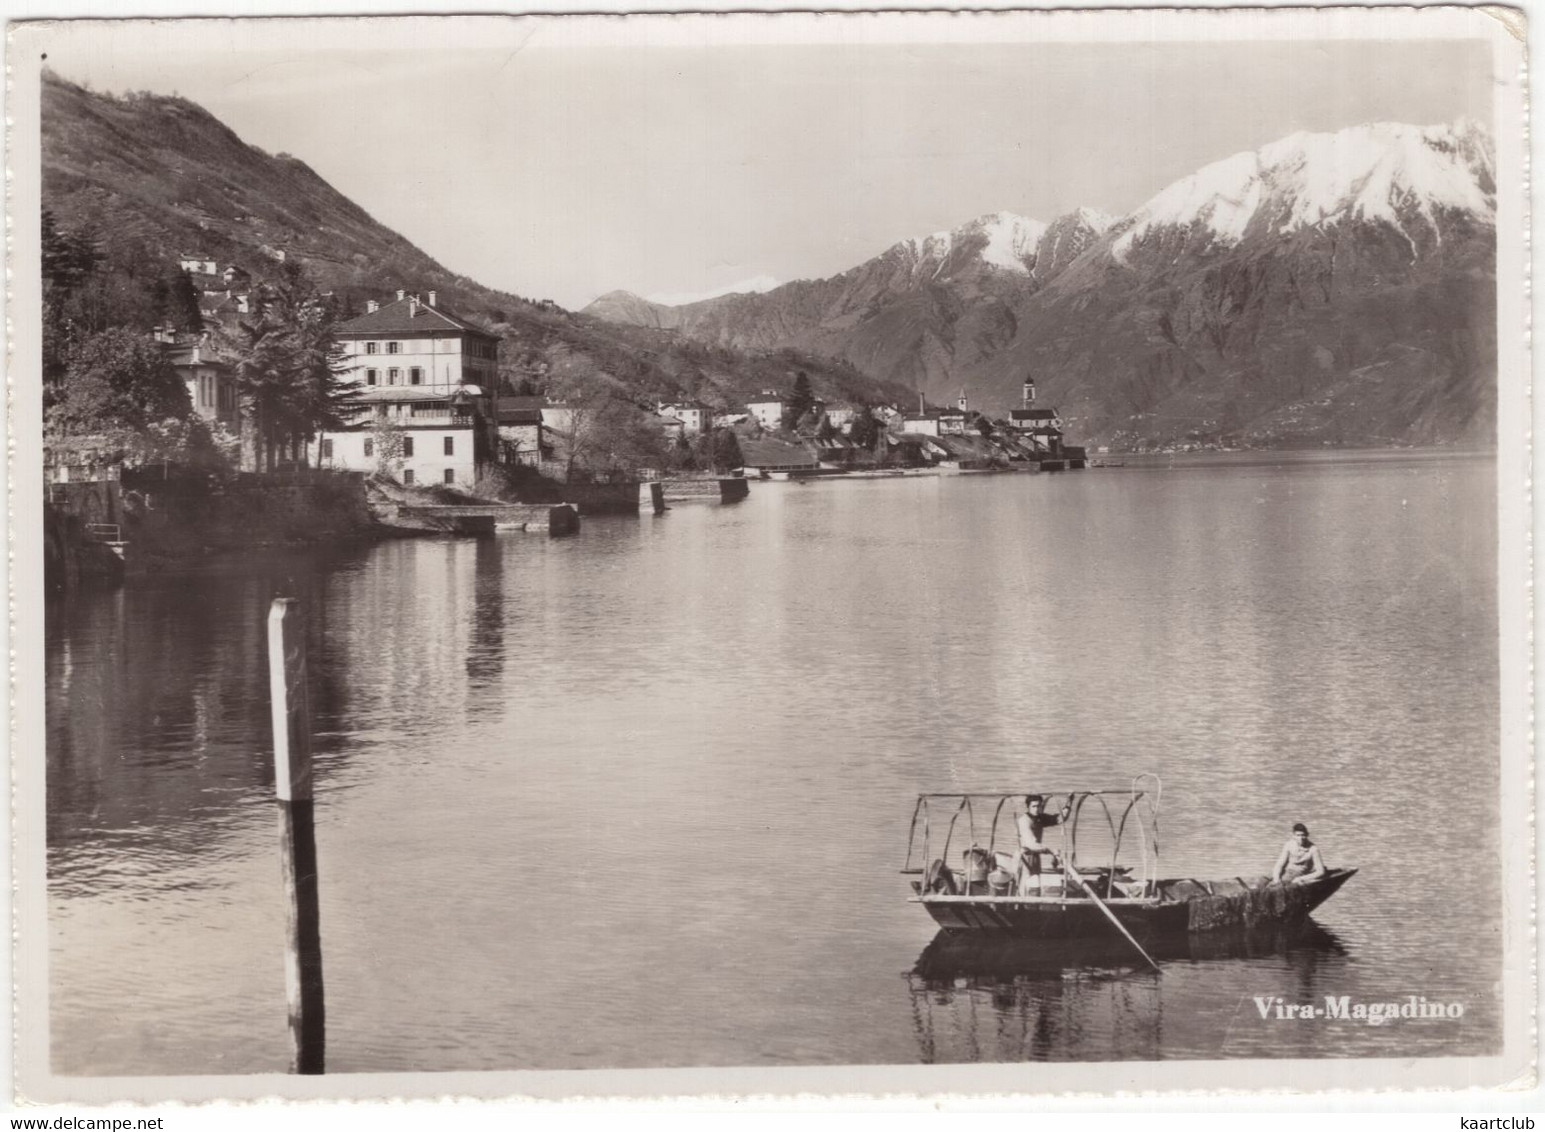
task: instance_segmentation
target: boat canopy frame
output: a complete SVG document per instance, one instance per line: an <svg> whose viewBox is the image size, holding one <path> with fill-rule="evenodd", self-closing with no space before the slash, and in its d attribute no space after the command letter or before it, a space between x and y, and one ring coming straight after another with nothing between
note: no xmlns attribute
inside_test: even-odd
<svg viewBox="0 0 1545 1132"><path fill-rule="evenodd" d="M1121 865L1121 851L1130 823L1135 815L1138 850L1137 877L1143 897L1153 896L1157 887L1159 854L1158 820L1163 785L1155 773L1136 775L1128 788L1085 790L1045 790L930 792L919 794L914 807L903 874L922 875L933 860L946 861L962 815L966 815L966 831L971 843L964 853L981 847L977 826L977 802L992 809L992 819L985 827L988 860L996 860L998 827L1006 807L1014 799L1038 795L1044 798L1067 797L1071 807L1067 820L1058 824L1062 844L1052 851L1065 876L1103 873L1107 878L1107 892ZM1077 855L1079 825L1084 809L1092 801L1097 803L1112 838L1109 864L1090 866L1080 865ZM935 807L949 813L939 854L932 853L932 818ZM921 863L914 865L920 821L922 826ZM1125 799L1117 819L1112 804L1118 799Z"/></svg>

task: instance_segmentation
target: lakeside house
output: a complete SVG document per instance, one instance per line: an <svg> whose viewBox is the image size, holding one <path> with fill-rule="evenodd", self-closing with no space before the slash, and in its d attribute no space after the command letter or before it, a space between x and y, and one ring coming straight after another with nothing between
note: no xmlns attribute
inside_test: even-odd
<svg viewBox="0 0 1545 1132"><path fill-rule="evenodd" d="M498 338L439 306L436 291L423 298L400 289L394 302L368 302L366 313L340 324L335 333L344 355L343 380L355 382L357 391L347 428L322 432L312 444L315 467L387 474L405 484L450 484L469 486L476 482L478 467L505 454L498 406L489 391L497 385ZM535 450L540 460L541 440L539 421ZM512 420L511 430L519 430L524 423Z"/></svg>
<svg viewBox="0 0 1545 1132"><path fill-rule="evenodd" d="M755 476L777 472L812 471L819 466L818 460L806 447L767 437L757 438L740 438L739 445L741 450L744 474L748 476Z"/></svg>
<svg viewBox="0 0 1545 1132"><path fill-rule="evenodd" d="M386 474L406 485L427 486L441 484L469 487L476 483L478 466L494 457L497 432L489 400L478 387L463 386L453 391L441 388L376 386L358 393L348 428L324 432L313 442L314 466L326 469Z"/></svg>

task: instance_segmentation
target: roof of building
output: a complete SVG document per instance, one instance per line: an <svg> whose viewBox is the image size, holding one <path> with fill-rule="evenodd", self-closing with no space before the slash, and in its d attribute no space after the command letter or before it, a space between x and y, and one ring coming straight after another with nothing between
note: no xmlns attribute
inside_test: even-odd
<svg viewBox="0 0 1545 1132"><path fill-rule="evenodd" d="M978 434L968 433L956 435L947 435L936 438L929 438L932 442L945 449L953 459L977 459L990 458L998 454L998 449L994 444Z"/></svg>
<svg viewBox="0 0 1545 1132"><path fill-rule="evenodd" d="M491 340L497 340L496 336L439 306L432 306L409 295L402 299L381 304L378 309L339 324L335 331L339 336L362 335L408 335L452 331L472 334Z"/></svg>
<svg viewBox="0 0 1545 1132"><path fill-rule="evenodd" d="M1022 409L1010 410L1010 420L1039 420L1052 419L1057 415L1055 409L1046 408Z"/></svg>
<svg viewBox="0 0 1545 1132"><path fill-rule="evenodd" d="M750 399L746 402L748 406L756 404L782 403L787 399L782 395L768 391L764 391L755 397Z"/></svg>
<svg viewBox="0 0 1545 1132"><path fill-rule="evenodd" d="M214 356L207 356L208 351L201 351L198 346L176 346L169 350L167 355L173 367L185 367L200 366L227 371L232 368L230 364Z"/></svg>
<svg viewBox="0 0 1545 1132"><path fill-rule="evenodd" d="M506 396L497 398L496 407L497 422L501 425L539 424L542 418L543 398L539 396Z"/></svg>
<svg viewBox="0 0 1545 1132"><path fill-rule="evenodd" d="M818 462L814 456L803 447L764 437L759 439L739 438L739 445L744 465L755 467L815 466Z"/></svg>
<svg viewBox="0 0 1545 1132"><path fill-rule="evenodd" d="M364 388L356 392L350 400L356 403L383 403L439 401L449 402L459 392L465 392L473 397L481 393L479 386L470 385L454 387L446 386L399 386L373 386Z"/></svg>

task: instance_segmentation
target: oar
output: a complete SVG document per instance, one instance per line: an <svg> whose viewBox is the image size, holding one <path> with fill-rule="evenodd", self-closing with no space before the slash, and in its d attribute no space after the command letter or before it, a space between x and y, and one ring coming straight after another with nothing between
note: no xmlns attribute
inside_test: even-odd
<svg viewBox="0 0 1545 1132"><path fill-rule="evenodd" d="M1160 970L1158 963L1154 960L1130 933L1114 914L1096 894L1093 888L1080 876L1070 869L1066 874L1077 881L1094 903L1142 956L1156 971Z"/></svg>

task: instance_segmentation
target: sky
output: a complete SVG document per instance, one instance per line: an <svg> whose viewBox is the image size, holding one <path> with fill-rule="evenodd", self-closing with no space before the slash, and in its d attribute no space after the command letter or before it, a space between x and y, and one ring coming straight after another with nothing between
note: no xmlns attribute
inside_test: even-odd
<svg viewBox="0 0 1545 1132"><path fill-rule="evenodd" d="M1301 130L1328 131L1369 121L1444 122L1462 116L1491 121L1489 58L1478 41L1258 38L1228 42L1149 38L1144 13L1133 12L1122 40L1102 42L949 42L965 24L956 16L946 35L902 38L809 34L771 43L724 32L725 17L707 35L651 35L668 16L634 34L566 35L567 26L514 21L267 21L200 21L79 24L50 46L48 66L97 90L177 93L198 102L255 146L300 157L345 195L455 271L492 286L576 308L615 288L670 301L732 288L827 276L862 262L900 240L956 226L979 215L1004 210L1046 221L1082 205L1120 216L1205 164Z"/></svg>

